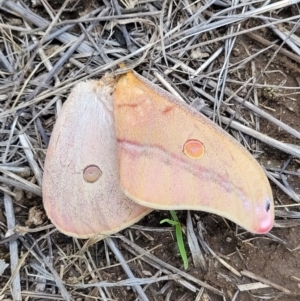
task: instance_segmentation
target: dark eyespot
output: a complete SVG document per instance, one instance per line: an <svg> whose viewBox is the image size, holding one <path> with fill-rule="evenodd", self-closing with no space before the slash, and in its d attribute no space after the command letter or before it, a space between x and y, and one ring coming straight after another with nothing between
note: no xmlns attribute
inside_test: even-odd
<svg viewBox="0 0 300 301"><path fill-rule="evenodd" d="M269 212L271 206L270 201L271 200L266 200L265 207L266 212Z"/></svg>
<svg viewBox="0 0 300 301"><path fill-rule="evenodd" d="M93 183L95 182L101 177L102 173L102 172L98 166L94 165L88 165L83 171L83 177L85 181L89 183Z"/></svg>

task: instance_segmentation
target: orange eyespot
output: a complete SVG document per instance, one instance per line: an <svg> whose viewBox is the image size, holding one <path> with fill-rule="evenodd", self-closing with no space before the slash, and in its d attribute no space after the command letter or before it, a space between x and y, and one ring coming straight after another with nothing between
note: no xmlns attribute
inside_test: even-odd
<svg viewBox="0 0 300 301"><path fill-rule="evenodd" d="M89 183L93 183L95 182L101 177L102 173L102 172L98 166L94 165L90 165L86 167L83 172L83 177L85 181Z"/></svg>
<svg viewBox="0 0 300 301"><path fill-rule="evenodd" d="M204 154L205 152L205 148L203 144L198 140L188 140L184 145L183 150L184 154L193 159L197 159L201 158Z"/></svg>

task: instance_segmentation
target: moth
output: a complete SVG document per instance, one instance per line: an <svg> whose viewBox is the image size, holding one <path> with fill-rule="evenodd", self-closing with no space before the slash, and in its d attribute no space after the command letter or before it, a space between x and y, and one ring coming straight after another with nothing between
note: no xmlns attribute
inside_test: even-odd
<svg viewBox="0 0 300 301"><path fill-rule="evenodd" d="M72 92L64 105L53 130L45 162L43 185L43 201L48 216L52 222L61 232L74 237L88 238L96 234L109 235L127 227L136 222L154 209L167 210L200 210L220 215L234 222L252 233L266 233L272 228L274 219L274 207L272 193L268 180L263 170L251 154L226 132L193 108L181 102L171 94L131 70L119 77L105 76L100 81L91 81L78 84Z"/></svg>

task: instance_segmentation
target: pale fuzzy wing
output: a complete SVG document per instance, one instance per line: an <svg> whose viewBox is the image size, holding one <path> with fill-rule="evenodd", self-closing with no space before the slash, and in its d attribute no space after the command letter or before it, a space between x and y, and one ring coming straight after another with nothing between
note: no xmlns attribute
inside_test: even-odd
<svg viewBox="0 0 300 301"><path fill-rule="evenodd" d="M189 209L207 211L226 217L248 230L255 233L264 233L270 230L273 224L274 212L272 193L269 183L262 169L249 153L227 133L197 111L183 104L170 94L133 72L130 72L120 77L114 93L114 111L120 171L120 183L125 193L140 204L157 209Z"/></svg>
<svg viewBox="0 0 300 301"><path fill-rule="evenodd" d="M113 117L112 92L115 81L107 77L100 81L92 81L78 84L67 99L54 127L46 156L43 181L43 198L44 206L48 216L52 222L61 232L74 237L87 238L97 234L111 234L131 225L148 213L150 209L137 204L124 195L120 188L118 180L119 176L117 158L117 151Z"/></svg>

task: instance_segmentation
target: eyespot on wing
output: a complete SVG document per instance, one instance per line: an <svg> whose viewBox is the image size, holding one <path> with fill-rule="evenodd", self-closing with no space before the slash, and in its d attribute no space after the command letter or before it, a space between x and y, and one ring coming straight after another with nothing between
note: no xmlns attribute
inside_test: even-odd
<svg viewBox="0 0 300 301"><path fill-rule="evenodd" d="M203 156L205 152L205 148L203 142L202 144L199 140L193 139L189 140L187 140L184 145L183 150L184 154L193 159L199 159Z"/></svg>

